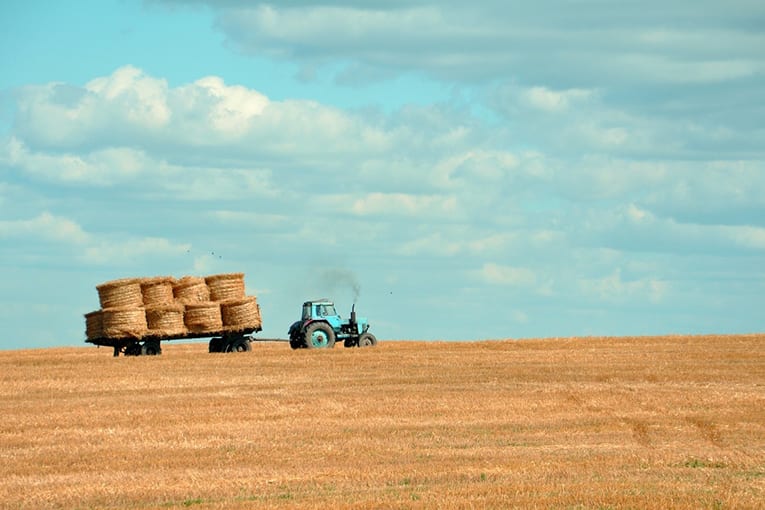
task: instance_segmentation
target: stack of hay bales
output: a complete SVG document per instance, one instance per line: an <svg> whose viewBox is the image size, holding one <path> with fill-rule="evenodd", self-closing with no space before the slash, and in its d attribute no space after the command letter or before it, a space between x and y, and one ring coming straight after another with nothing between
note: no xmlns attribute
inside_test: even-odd
<svg viewBox="0 0 765 510"><path fill-rule="evenodd" d="M260 328L262 323L256 296L245 296L244 273L230 273L201 277L188 276L178 279L167 276L143 278L127 278L106 282L97 286L101 309L85 315L86 323L86 336L88 340L105 338L109 339L140 338L145 336L166 337L182 337L189 334L218 334L222 332L234 332Z"/></svg>
<svg viewBox="0 0 765 510"><path fill-rule="evenodd" d="M96 287L101 305L101 336L108 338L120 338L131 337L140 338L148 331L141 289L141 278L124 278L103 283Z"/></svg>
<svg viewBox="0 0 765 510"><path fill-rule="evenodd" d="M205 280L210 291L211 300L220 302L222 324L223 330L227 332L236 332L251 328L259 328L262 324L259 307L256 297L245 295L244 275L240 273L231 273L208 276Z"/></svg>

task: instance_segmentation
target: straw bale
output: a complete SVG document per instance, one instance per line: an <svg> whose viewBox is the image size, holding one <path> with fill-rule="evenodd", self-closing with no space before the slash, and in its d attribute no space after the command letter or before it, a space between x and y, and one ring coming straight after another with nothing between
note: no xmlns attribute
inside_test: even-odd
<svg viewBox="0 0 765 510"><path fill-rule="evenodd" d="M98 310L85 314L86 324L86 338L90 340L103 337L103 318L101 310Z"/></svg>
<svg viewBox="0 0 765 510"><path fill-rule="evenodd" d="M256 328L261 327L261 319L259 306L254 296L249 296L242 299L229 300L221 302L221 313L224 331L237 331L252 328Z"/></svg>
<svg viewBox="0 0 765 510"><path fill-rule="evenodd" d="M102 311L103 327L103 333L106 338L123 338L130 337L139 338L148 332L148 328L146 320L145 309L141 307L121 307L117 308L107 308Z"/></svg>
<svg viewBox="0 0 765 510"><path fill-rule="evenodd" d="M161 336L176 336L186 334L187 330L184 321L184 305L180 304L165 304L146 308L146 319L148 328L150 334Z"/></svg>
<svg viewBox="0 0 765 510"><path fill-rule="evenodd" d="M112 308L135 307L141 307L143 304L143 297L141 291L140 279L136 278L125 278L102 283L96 287L102 309Z"/></svg>
<svg viewBox="0 0 765 510"><path fill-rule="evenodd" d="M184 322L188 331L196 333L209 333L222 331L222 327L221 308L219 303L207 301L209 302L186 303L185 307Z"/></svg>
<svg viewBox="0 0 765 510"><path fill-rule="evenodd" d="M243 299L245 295L244 273L230 273L228 274L222 274L207 276L205 280L210 291L210 299L214 301L222 301L238 299Z"/></svg>
<svg viewBox="0 0 765 510"><path fill-rule="evenodd" d="M206 302L210 302L210 293L204 278L189 276L185 276L173 283L173 293L176 300L181 303L185 304Z"/></svg>
<svg viewBox="0 0 765 510"><path fill-rule="evenodd" d="M144 307L153 307L172 303L174 299L173 286L174 278L165 276L158 276L160 277L146 278L141 281L141 290L143 298L143 303Z"/></svg>

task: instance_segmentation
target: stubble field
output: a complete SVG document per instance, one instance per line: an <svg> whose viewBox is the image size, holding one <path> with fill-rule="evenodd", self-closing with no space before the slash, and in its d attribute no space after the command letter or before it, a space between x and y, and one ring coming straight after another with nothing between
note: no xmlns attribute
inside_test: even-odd
<svg viewBox="0 0 765 510"><path fill-rule="evenodd" d="M286 344L259 343L248 354L207 354L205 343L165 343L162 357L111 358L111 350L92 347L0 352L0 508L347 508L763 508L765 499L765 335L562 339L450 343L382 342L377 348L291 351Z"/></svg>

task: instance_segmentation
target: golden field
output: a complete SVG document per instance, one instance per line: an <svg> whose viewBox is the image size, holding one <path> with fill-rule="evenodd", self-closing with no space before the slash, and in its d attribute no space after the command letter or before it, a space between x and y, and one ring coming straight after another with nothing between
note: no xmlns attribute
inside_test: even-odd
<svg viewBox="0 0 765 510"><path fill-rule="evenodd" d="M378 348L293 351L284 343L255 343L250 353L208 354L206 343L163 343L163 356L112 358L110 349L90 347L0 351L0 508L9 508L443 508L765 508L765 335L561 339L472 342L381 342Z"/></svg>

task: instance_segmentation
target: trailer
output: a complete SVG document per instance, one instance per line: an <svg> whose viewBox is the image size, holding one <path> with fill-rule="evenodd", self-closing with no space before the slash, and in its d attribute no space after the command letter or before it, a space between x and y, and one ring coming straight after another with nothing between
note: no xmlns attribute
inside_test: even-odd
<svg viewBox="0 0 765 510"><path fill-rule="evenodd" d="M162 353L161 342L175 340L189 340L203 338L209 338L209 353L244 352L252 351L251 343L255 339L250 335L262 331L261 327L249 328L237 331L219 331L199 333L186 333L174 335L163 335L149 334L136 337L113 338L109 337L90 338L85 341L100 347L113 347L115 358L121 354L128 356L151 355L158 355Z"/></svg>
<svg viewBox="0 0 765 510"><path fill-rule="evenodd" d="M86 343L113 348L115 356L160 355L163 341L209 338L209 352L242 352L251 350L252 334L262 330L261 312L256 297L245 295L244 273L229 273L202 277L188 276L178 279L167 276L139 278L124 278L97 285L101 308L85 315Z"/></svg>

